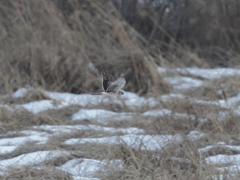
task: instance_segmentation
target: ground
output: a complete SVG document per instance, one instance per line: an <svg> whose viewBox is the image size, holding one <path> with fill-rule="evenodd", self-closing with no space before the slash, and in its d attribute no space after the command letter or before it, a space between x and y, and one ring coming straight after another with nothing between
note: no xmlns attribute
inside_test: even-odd
<svg viewBox="0 0 240 180"><path fill-rule="evenodd" d="M139 96L134 93L125 91L123 97L104 93L100 95L63 93L57 92L49 92L40 88L24 87L20 88L12 94L6 94L1 96L0 117L0 178L5 179L73 179L77 180L120 179L212 179L216 180L239 179L240 149L239 125L240 109L240 96L239 91L240 83L240 70L231 68L211 69L187 68L180 68L172 69L159 67L158 71L164 79L173 87L170 93L151 96Z"/></svg>

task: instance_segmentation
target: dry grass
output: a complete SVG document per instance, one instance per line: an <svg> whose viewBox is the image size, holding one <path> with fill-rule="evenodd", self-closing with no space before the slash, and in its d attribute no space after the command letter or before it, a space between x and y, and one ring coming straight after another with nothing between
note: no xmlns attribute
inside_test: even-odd
<svg viewBox="0 0 240 180"><path fill-rule="evenodd" d="M48 169L50 168L39 169L32 167L26 167L22 168L12 168L8 171L9 175L2 177L3 179L10 180L24 179L29 180L47 179L53 179L66 180L70 180L72 179L70 175L65 172L60 171L56 169Z"/></svg>
<svg viewBox="0 0 240 180"><path fill-rule="evenodd" d="M104 7L97 1L83 1L84 6L72 1L67 1L65 5L73 8L70 13L65 13L56 1L47 1L41 2L24 0L26 1L13 1L1 4L1 11L6 14L5 19L0 19L4 23L3 29L6 35L1 39L3 46L1 56L2 66L0 78L4 85L0 92L10 92L20 86L29 85L36 87L42 86L45 89L78 93L94 92L100 89L100 83L97 83L98 75L97 71L89 67L92 62L97 68L104 67L116 76L123 72L132 83L127 85L127 89L143 94L149 91L154 91L167 92L168 87L161 78L156 71L156 64L153 58L146 53L140 46L137 40L139 35L128 25L121 19L119 13L110 11L108 6ZM11 16L7 15L10 10ZM152 89L153 84L156 90ZM96 13L90 13L91 11Z"/></svg>
<svg viewBox="0 0 240 180"><path fill-rule="evenodd" d="M43 91L42 89L38 88L33 88L35 89L30 89L28 92L28 93L21 97L17 98L12 97L12 96L10 93L9 96L5 97L1 99L3 104L11 105L12 104L22 104L34 101L49 99L50 99Z"/></svg>
<svg viewBox="0 0 240 180"><path fill-rule="evenodd" d="M21 87L32 87L28 94L20 98L6 97L0 99L1 103L13 107L17 104L22 104L51 98L44 94L42 89L46 90L77 93L89 93L101 91L101 84L98 69L103 67L116 77L123 73L126 77L127 83L125 90L149 97L157 97L172 92L172 88L157 71L157 66L170 67L186 67L190 66L209 67L226 66L230 67L238 65L240 53L239 38L239 14L237 10L240 5L238 1L186 1L183 5L174 0L165 5L154 7L151 3L141 4L136 1L122 3L118 1L90 0L75 1L71 0L11 0L0 2L0 94L11 94ZM32 142L27 143L11 153L1 154L0 159L8 159L27 153L44 150L65 150L72 153L39 163L47 168L42 169L26 166L9 168L0 178L5 180L26 179L71 179L70 175L55 168L70 160L78 158L86 158L100 160L114 160L119 159L123 161L123 167L120 171L116 166L107 165L94 175L100 179L131 180L169 179L184 180L212 180L214 174L218 179L221 173L228 179L240 179L235 175L228 172L220 172L215 165L211 166L205 162L204 158L212 155L225 154L239 154L238 151L220 147L215 147L205 152L200 156L198 149L220 142L236 145L240 144L239 136L240 131L239 116L234 115L233 110L224 108L217 104L196 104L195 99L214 101L223 100L237 95L240 87L239 76L228 76L206 81L202 87L181 92L186 98L174 98L166 102L159 100L159 105L153 108L144 105L138 109L132 119L117 121L106 119L107 126L118 128L138 127L144 130L146 134L155 135L173 135L180 134L183 140L169 145L158 151L150 151L130 147L124 142L120 145L114 145L93 143L66 145L64 141L71 138L98 137L106 137L116 135L123 135L123 133L116 134L102 131L83 130L78 132L64 133L50 137L47 143L43 145ZM73 105L57 110L48 110L35 115L23 109L18 109L13 111L3 107L0 112L0 126L1 138L17 137L22 136L21 130L33 130L32 126L45 125L68 125L87 124L102 125L90 119L80 122L71 122L71 116L82 108L98 108L105 109L115 112L133 112L130 108L123 104L112 103L87 107ZM142 116L143 111L165 109L171 110L173 114L153 117ZM204 137L191 141L186 137L190 132L195 130L204 133ZM224 120L219 121L219 112L224 113ZM179 116L179 112L187 116ZM9 132L13 134L4 134Z"/></svg>

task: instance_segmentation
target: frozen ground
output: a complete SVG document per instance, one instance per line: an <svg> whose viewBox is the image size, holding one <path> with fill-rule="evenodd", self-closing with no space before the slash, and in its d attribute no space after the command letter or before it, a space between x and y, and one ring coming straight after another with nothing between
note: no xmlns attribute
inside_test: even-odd
<svg viewBox="0 0 240 180"><path fill-rule="evenodd" d="M8 113L10 116L16 112L28 113L32 115L33 121L38 121L33 117L38 117L51 119L51 115L60 113L66 111L68 119L60 123L46 122L42 124L27 125L17 130L10 130L0 134L0 172L3 177L7 176L12 168L18 168L30 166L37 168L41 168L48 163L61 171L69 173L73 179L79 180L88 179L96 180L100 178L98 175L100 171L107 173L109 168L113 171L119 171L124 168L124 159L107 159L107 156L97 157L93 155L98 147L119 147L123 146L134 149L132 151L151 152L160 152L172 146L178 147L178 144L188 141L196 144L197 151L202 158L201 161L215 168L219 176L212 176L214 179L226 177L220 175L226 171L236 175L239 171L240 159L240 150L239 135L236 130L234 134L234 138L222 127L219 131L229 135L224 139L219 138L213 139L204 144L210 133L214 134L215 130L208 131L208 128L204 129L204 123L215 124L218 128L220 123L226 121L226 124L230 118L238 119L240 114L240 94L238 90L233 90L234 83L229 85L228 81L222 82L223 77L231 79L231 77L240 77L240 70L236 69L201 69L195 68L179 69L172 69L158 68L159 72L169 84L173 87L171 93L159 96L154 98L148 97L141 97L136 94L127 91L123 97L106 94L96 96L88 94L83 94L77 95L69 93L50 92L43 90L40 91L49 99L45 99L23 103L15 104L1 104L1 117L5 117L3 113ZM21 88L11 95L2 95L2 99L23 99L29 93L35 89L32 88ZM217 98L208 98L197 90L207 88L211 88L211 93L215 92ZM176 126L186 124L185 127L190 123L197 124L191 128L179 130ZM178 103L188 104L191 108L179 108ZM54 162L56 158L62 158L66 157L62 163L49 163ZM203 108L205 113L191 110L199 107ZM213 83L221 81L221 88L217 88ZM157 127L152 124L157 122L161 123L159 129L154 131ZM79 107L74 111L67 111L66 109L72 107ZM19 121L23 121L24 116L19 116ZM4 126L5 121L0 121L0 125ZM232 95L222 97L223 93ZM44 117L44 113L51 111ZM177 131L173 132L174 127ZM165 130L162 126L166 126ZM88 154L92 154L92 158Z"/></svg>

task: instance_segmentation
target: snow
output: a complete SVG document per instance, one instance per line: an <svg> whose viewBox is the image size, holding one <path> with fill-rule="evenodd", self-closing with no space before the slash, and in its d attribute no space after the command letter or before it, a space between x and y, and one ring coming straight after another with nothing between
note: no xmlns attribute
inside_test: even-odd
<svg viewBox="0 0 240 180"><path fill-rule="evenodd" d="M240 165L238 164L236 165L232 165L224 167L216 168L219 170L223 172L227 172L226 171L230 173L234 173L232 174L237 173L238 174L240 169Z"/></svg>
<svg viewBox="0 0 240 180"><path fill-rule="evenodd" d="M231 76L240 75L240 70L231 68L224 68L208 69L193 68L189 68L183 69L177 68L177 72L178 71L182 73L186 73L186 72L191 74L192 75L199 76L203 78L210 79L215 79L224 76Z"/></svg>
<svg viewBox="0 0 240 180"><path fill-rule="evenodd" d="M212 149L214 148L218 148L222 147L230 150L236 151L240 151L240 146L226 145L225 143L221 142L220 142L215 145L210 145L203 148L198 149L199 152L202 153L207 152Z"/></svg>
<svg viewBox="0 0 240 180"><path fill-rule="evenodd" d="M78 176L73 176L73 180L101 180L97 178L90 178Z"/></svg>
<svg viewBox="0 0 240 180"><path fill-rule="evenodd" d="M184 91L193 88L193 90L206 85L205 81L213 80L219 79L224 76L240 76L240 70L231 68L204 69L196 68L174 68L170 69L159 67L158 70L165 80L174 88L169 94L160 95L157 97L141 97L135 93L124 91L124 96L118 96L106 93L99 95L52 92L40 90L51 99L45 100L40 100L22 104L10 104L12 105L1 104L0 108L5 108L11 112L23 108L31 113L36 114L52 109L57 110L74 105L79 105L79 112L69 114L70 120L62 124L29 126L16 132L9 132L4 134L0 134L0 155L4 156L18 150L18 148L30 142L35 143L39 146L43 146L54 136L63 136L61 147L65 145L70 145L93 143L94 147L98 145L123 145L128 146L134 149L148 151L160 151L164 148L185 140L180 133L163 135L160 131L157 135L146 134L149 131L139 128L143 120L149 123L148 119L152 117L158 118L167 117L180 121L184 119L196 120L196 114L192 114L175 112L174 108L169 108L165 103L181 101L187 98L189 103L193 105L213 105L222 108L222 110L210 112L202 117L197 117L198 121L207 121L206 117L210 116L215 118L220 122L235 116L240 117L240 93L227 99L207 101L181 94ZM219 171L239 172L240 157L240 146L229 145L223 141L198 149L199 154L203 156L207 164L216 166ZM71 173L75 180L99 180L93 177L100 171L104 171L106 167L114 167L121 170L123 162L117 159L113 160L105 159L101 160L83 158L77 158L69 160L55 168ZM64 155L73 155L68 151L53 150L39 151L21 154L12 158L2 158L0 161L0 170L7 171L9 167L34 166L39 167L38 164L47 160ZM185 136L190 142L199 141L204 137L208 137L207 133L201 132L199 128L194 128ZM21 88L10 95L3 95L2 98L22 98L34 88ZM204 157L204 154L214 148L222 148L233 151L238 154L218 154L214 156ZM89 131L86 137L72 138L71 134L76 134L84 131ZM96 72L96 68L90 62L88 67L92 72ZM111 121L115 124L119 124L119 128L111 127ZM112 107L114 111L104 109L105 106ZM123 112L117 112L114 107L119 107ZM142 118L139 124L135 122L137 118ZM187 158L178 160L187 161ZM131 124L132 118L135 121ZM126 127L125 122L130 126ZM78 150L73 151L73 153L78 152ZM1 125L4 123L4 117ZM4 110L1 115L4 114Z"/></svg>
<svg viewBox="0 0 240 180"><path fill-rule="evenodd" d="M165 80L171 84L175 90L184 90L189 89L195 87L199 87L203 85L203 81L196 79L195 79L188 77L168 77L163 79Z"/></svg>
<svg viewBox="0 0 240 180"><path fill-rule="evenodd" d="M117 116L115 115L119 114L111 111L98 109L81 109L80 111L72 116L72 120L78 120L93 119L100 118L104 119L112 116Z"/></svg>
<svg viewBox="0 0 240 180"><path fill-rule="evenodd" d="M218 154L220 155L212 156L205 158L206 162L210 164L210 163L213 164L227 164L232 163L236 165L240 165L240 154L234 155Z"/></svg>
<svg viewBox="0 0 240 180"><path fill-rule="evenodd" d="M70 145L75 144L94 143L104 144L108 144L112 145L117 144L117 145L121 144L125 144L135 149L149 150L154 151L156 150L160 150L165 146L172 143L181 141L182 140L180 136L166 135L124 135L122 136L112 136L108 137L92 138L75 138L69 139L64 142L64 144Z"/></svg>
<svg viewBox="0 0 240 180"><path fill-rule="evenodd" d="M24 104L16 106L16 108L18 108L22 107L28 111L34 114L38 114L40 112L45 111L51 109L61 109L61 108L69 106L69 104L65 102L60 102L60 104L56 105L55 106L55 102L52 100L41 100L39 101L31 102Z"/></svg>
<svg viewBox="0 0 240 180"><path fill-rule="evenodd" d="M144 130L137 128L134 127L130 128L116 128L106 127L94 125L73 125L75 126L69 125L41 125L39 126L33 126L34 129L39 129L47 131L52 131L50 132L54 135L57 135L65 133L70 133L79 132L79 130L88 130L104 132L116 133L131 134L139 134L144 133Z"/></svg>
<svg viewBox="0 0 240 180"><path fill-rule="evenodd" d="M83 158L81 159L77 159L71 160L64 164L60 167L57 168L59 169L70 173L74 176L77 177L80 175L86 177L90 177L94 175L96 171L97 171L108 165L108 166L112 165L114 167L121 168L122 161L120 160L113 160L109 161L105 160L96 160Z"/></svg>
<svg viewBox="0 0 240 180"><path fill-rule="evenodd" d="M68 154L68 152L65 152L57 150L52 150L54 151L38 151L30 153L23 154L16 157L0 161L0 169L6 169L10 167L17 167L23 165L35 165L41 162L52 159L52 158L57 157L59 156Z"/></svg>
<svg viewBox="0 0 240 180"><path fill-rule="evenodd" d="M239 69L229 68L225 68L207 69L193 67L191 68L179 68L165 69L161 67L159 67L158 70L159 73L163 74L168 72L175 73L179 73L182 75L192 75L200 77L207 79L214 79L219 78L223 76L233 76L240 75L240 71Z"/></svg>
<svg viewBox="0 0 240 180"><path fill-rule="evenodd" d="M181 94L177 94L169 93L171 94L163 95L161 96L161 100L164 102L166 102L170 100L183 99L185 99L187 97Z"/></svg>
<svg viewBox="0 0 240 180"><path fill-rule="evenodd" d="M28 136L26 137L22 137L8 138L4 138L0 139L0 145L5 145L9 146L14 145L21 145L27 142L36 141L38 141L38 136L36 140L33 136L33 138L29 138Z"/></svg>
<svg viewBox="0 0 240 180"><path fill-rule="evenodd" d="M64 164L60 167L59 168L59 169L70 173L76 176L80 175L83 176L88 176L93 175L93 174L96 170L100 169L101 163L100 161L91 159L73 159L75 160L71 160Z"/></svg>
<svg viewBox="0 0 240 180"><path fill-rule="evenodd" d="M172 115L173 112L170 110L166 109L163 109L159 110L153 110L147 111L142 114L145 116L159 116Z"/></svg>
<svg viewBox="0 0 240 180"><path fill-rule="evenodd" d="M90 178L79 176L73 176L73 180L101 180L97 178Z"/></svg>
<svg viewBox="0 0 240 180"><path fill-rule="evenodd" d="M219 170L223 172L238 173L240 168L240 154L231 155L227 154L217 154L219 155L210 156L204 159L209 164L214 165L212 164L217 164L221 165L221 166L217 168ZM219 142L215 145L210 145L200 149L197 150L201 153L207 152L212 149L215 148L219 149L220 147L235 151L239 151L240 153L240 146L226 145L227 144L223 142Z"/></svg>
<svg viewBox="0 0 240 180"><path fill-rule="evenodd" d="M7 94L2 96L5 98L10 97L16 98L19 98L24 96L32 89L30 88L21 88L19 89L12 94L11 96Z"/></svg>
<svg viewBox="0 0 240 180"><path fill-rule="evenodd" d="M28 130L25 130L20 132L28 137L26 140L29 141L34 141L38 143L36 144L45 144L47 141L49 137L49 134L45 132L41 132Z"/></svg>
<svg viewBox="0 0 240 180"><path fill-rule="evenodd" d="M17 147L18 146L10 145L0 145L0 154L10 153L10 152L14 151Z"/></svg>
<svg viewBox="0 0 240 180"><path fill-rule="evenodd" d="M24 96L31 90L28 88L21 88L17 90L12 96L12 97L17 98L19 98Z"/></svg>
<svg viewBox="0 0 240 180"><path fill-rule="evenodd" d="M26 131L21 131L22 133L23 134L27 136L19 137L3 138L0 139L0 145L3 146L10 146L21 145L27 142L38 142L38 144L45 144L48 139L48 134L44 132L39 132L24 130Z"/></svg>
<svg viewBox="0 0 240 180"><path fill-rule="evenodd" d="M112 94L103 93L102 95L97 95L83 94L77 95L69 93L63 93L49 92L45 92L49 97L55 100L62 101L66 102L70 104L84 106L88 107L101 106L107 104L113 104L121 106L125 105L134 110L140 106L144 105L146 106L153 107L159 105L159 101L158 103L154 98L148 98L140 97L137 95L133 93L124 91L124 95L122 96L116 96Z"/></svg>
<svg viewBox="0 0 240 180"><path fill-rule="evenodd" d="M165 116L176 119L183 119L181 118L195 120L196 118L196 116L191 114L176 113L170 110L166 109L162 109L160 110L153 110L147 111L143 113L143 116L148 116L152 117L150 116L157 117L165 117Z"/></svg>
<svg viewBox="0 0 240 180"><path fill-rule="evenodd" d="M201 133L197 131L192 131L188 134L188 138L193 141L194 141L206 136L204 133Z"/></svg>
<svg viewBox="0 0 240 180"><path fill-rule="evenodd" d="M135 114L127 113L118 113L106 110L98 109L81 109L81 110L73 115L72 118L73 121L93 120L94 120L99 123L106 125L107 124L106 119L109 119L114 118L112 119L117 120L132 119L134 115Z"/></svg>
<svg viewBox="0 0 240 180"><path fill-rule="evenodd" d="M112 102L110 103L122 104L120 100L117 99L119 98L115 96L110 94L97 95L85 94L75 95L77 94L65 93L49 92L45 92L50 98L56 100L65 102L73 105L88 106L94 106L108 103Z"/></svg>

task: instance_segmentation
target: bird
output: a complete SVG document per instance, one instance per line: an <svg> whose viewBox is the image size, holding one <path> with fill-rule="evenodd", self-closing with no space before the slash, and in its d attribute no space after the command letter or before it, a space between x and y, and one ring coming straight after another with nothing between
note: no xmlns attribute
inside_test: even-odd
<svg viewBox="0 0 240 180"><path fill-rule="evenodd" d="M124 95L123 91L120 90L125 86L126 82L126 80L124 76L120 76L116 81L113 77L113 76L108 73L108 71L106 71L103 69L99 71L101 72L100 73L102 77L102 86L103 90L107 93L112 93L120 95Z"/></svg>

